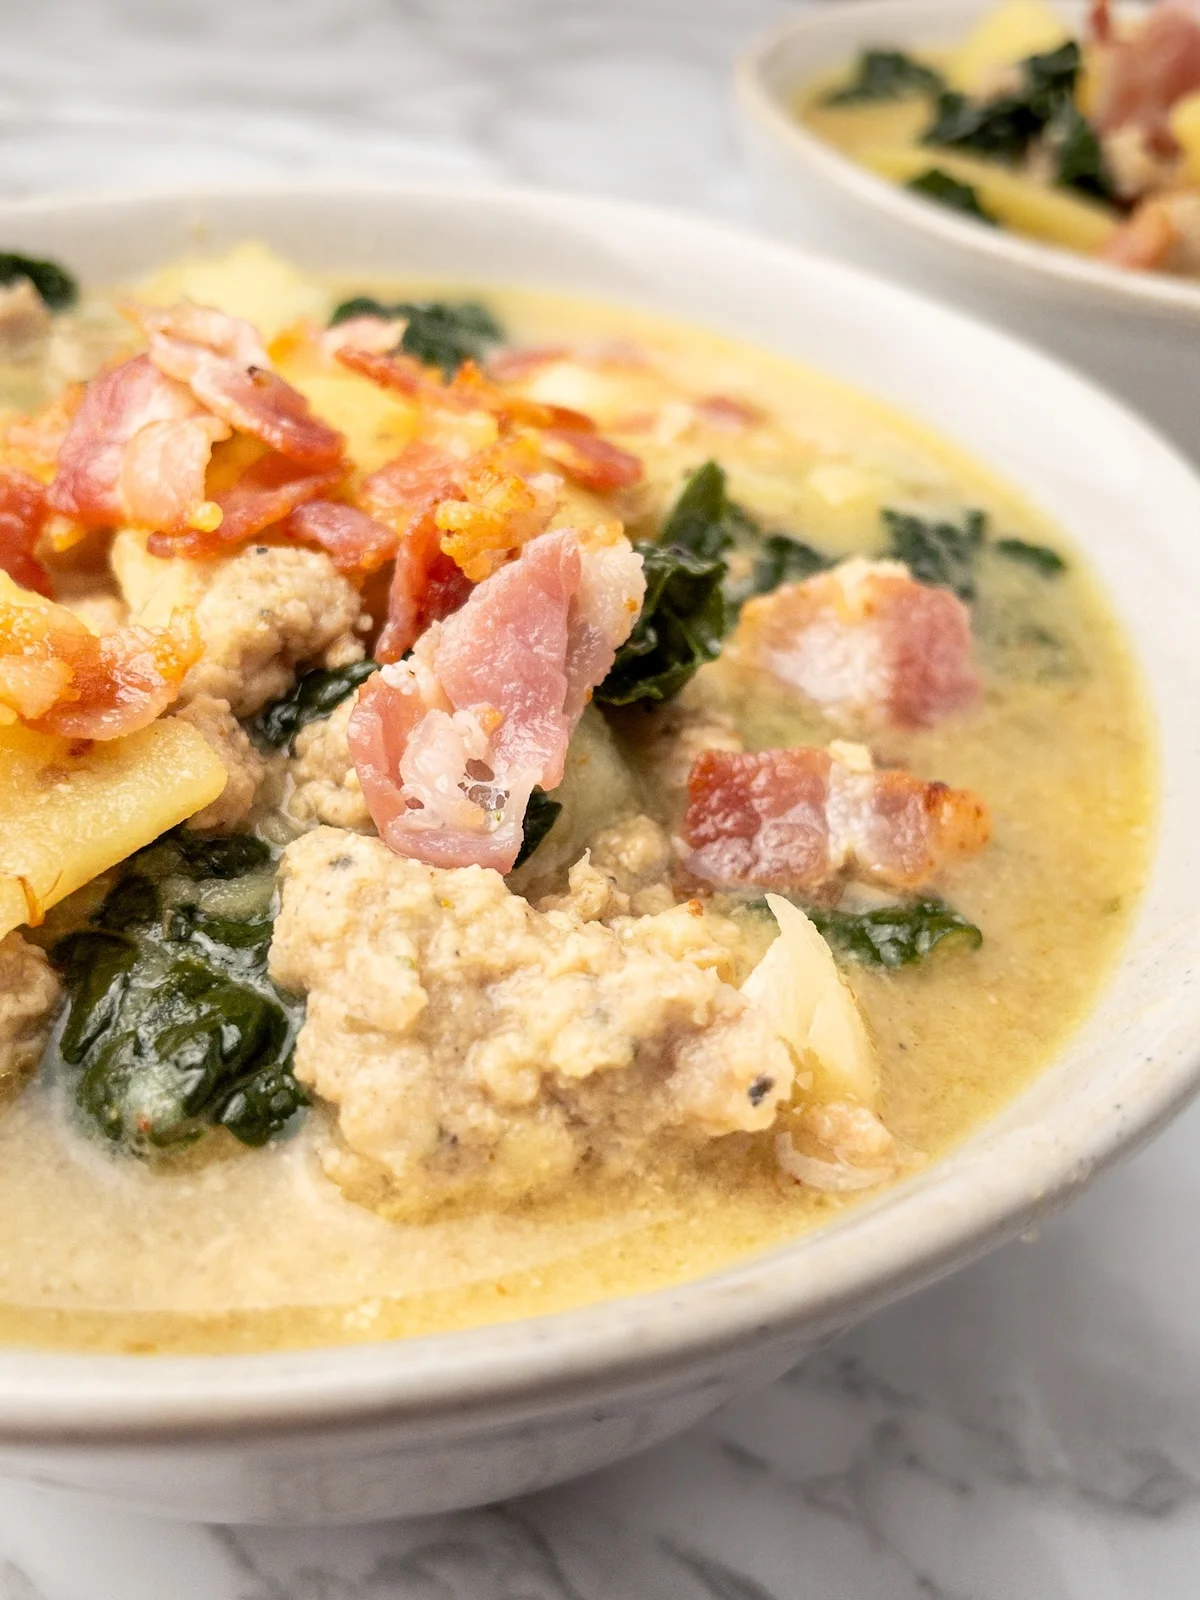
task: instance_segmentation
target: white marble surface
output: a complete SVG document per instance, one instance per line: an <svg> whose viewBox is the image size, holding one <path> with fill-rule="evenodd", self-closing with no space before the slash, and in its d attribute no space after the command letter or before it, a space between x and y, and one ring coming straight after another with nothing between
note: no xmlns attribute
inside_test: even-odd
<svg viewBox="0 0 1200 1600"><path fill-rule="evenodd" d="M504 1507L417 1523L313 1532L176 1528L60 1500L26 1488L0 1487L0 1600L705 1600L1190 1600L1200 1594L1200 1311L1195 1242L1200 1200L1200 1109L1044 1232L869 1323L764 1395L737 1404L688 1437L586 1481ZM736 41L783 9L766 0L241 0L56 0L4 8L0 71L0 190L17 193L118 184L338 173L512 178L693 205L739 218L748 212L728 125L725 72Z"/></svg>

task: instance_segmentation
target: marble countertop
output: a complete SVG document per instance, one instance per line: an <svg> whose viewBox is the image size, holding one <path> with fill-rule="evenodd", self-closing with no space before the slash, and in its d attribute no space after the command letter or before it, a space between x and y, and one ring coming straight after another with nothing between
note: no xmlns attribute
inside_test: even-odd
<svg viewBox="0 0 1200 1600"><path fill-rule="evenodd" d="M0 1600L647 1600L1191 1600L1200 1593L1200 1308L1193 1219L1200 1213L1200 1107L1033 1240L1021 1243L864 1325L764 1394L734 1405L680 1441L560 1490L474 1513L340 1531L178 1528L63 1500L27 1487L0 1487ZM205 0L49 0L6 12L0 64L0 193L311 174L446 175L521 180L683 204L747 220L750 212L729 129L726 71L737 42L784 9L767 0L248 0L220 9Z"/></svg>

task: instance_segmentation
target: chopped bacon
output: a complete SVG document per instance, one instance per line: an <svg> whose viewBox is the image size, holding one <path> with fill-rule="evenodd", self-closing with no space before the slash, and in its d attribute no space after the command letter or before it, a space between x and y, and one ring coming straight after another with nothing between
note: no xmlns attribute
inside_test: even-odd
<svg viewBox="0 0 1200 1600"><path fill-rule="evenodd" d="M388 616L376 645L376 658L385 663L399 660L413 645L428 620L423 607L432 571L441 556L440 533L433 516L438 503L455 492L463 463L444 450L418 440L364 481L359 495L364 508L371 517L396 532L396 556L389 598Z"/></svg>
<svg viewBox="0 0 1200 1600"><path fill-rule="evenodd" d="M233 544L244 542L283 520L299 506L336 488L344 475L341 463L326 471L305 471L283 456L269 451L254 462L230 488L217 494L214 503L221 513L219 524L208 530L193 529L180 534L152 532L146 547L153 555L201 557L210 556Z"/></svg>
<svg viewBox="0 0 1200 1600"><path fill-rule="evenodd" d="M437 505L433 518L441 535L440 546L474 583L485 579L511 554L545 530L557 506L561 479L543 471L538 449L528 438L504 439L479 452L463 465L454 492Z"/></svg>
<svg viewBox="0 0 1200 1600"><path fill-rule="evenodd" d="M561 344L504 348L492 353L487 362L487 375L501 383L516 383L530 377L547 365L569 357L571 353L569 346Z"/></svg>
<svg viewBox="0 0 1200 1600"><path fill-rule="evenodd" d="M574 481L589 489L600 492L629 486L639 481L643 474L643 464L640 458L594 433L576 428L550 428L542 432L542 449Z"/></svg>
<svg viewBox="0 0 1200 1600"><path fill-rule="evenodd" d="M509 871L520 848L525 807L534 784L554 787L561 779L567 744L590 691L610 668L618 645L628 636L645 590L640 559L622 538L596 548L585 547L574 532L563 531L534 538L518 558L481 583L458 612L422 635L410 660L387 666L365 686L349 722L349 743L364 795L381 835L393 850L438 866L477 864Z"/></svg>
<svg viewBox="0 0 1200 1600"><path fill-rule="evenodd" d="M384 354L397 348L403 335L405 324L404 319L391 319L369 313L337 323L320 334L320 349L331 358L344 348L351 348L377 354Z"/></svg>
<svg viewBox="0 0 1200 1600"><path fill-rule="evenodd" d="M0 580L0 708L39 731L74 738L107 740L136 731L152 722L177 696L183 676L201 655L201 642L189 617L160 630L128 625L98 637L67 609L19 588L7 580Z"/></svg>
<svg viewBox="0 0 1200 1600"><path fill-rule="evenodd" d="M356 507L340 501L314 499L294 509L282 525L281 531L299 542L320 548L328 554L338 570L348 576L364 576L376 571L394 556L398 542L395 532Z"/></svg>
<svg viewBox="0 0 1200 1600"><path fill-rule="evenodd" d="M735 433L741 432L763 421L765 414L760 408L744 400L721 394L715 394L696 399L692 409L701 421L724 432Z"/></svg>
<svg viewBox="0 0 1200 1600"><path fill-rule="evenodd" d="M693 874L715 884L817 892L846 875L906 891L925 885L944 864L982 849L991 831L986 806L974 793L924 781L900 769L873 770L862 747L834 745L831 750L803 747L752 752L704 751L694 762L689 779L689 803L683 824L684 862Z"/></svg>
<svg viewBox="0 0 1200 1600"><path fill-rule="evenodd" d="M1094 107L1091 119L1101 133L1137 124L1169 148L1174 148L1167 117L1173 106L1185 96L1200 89L1200 17L1192 6L1173 0L1162 0L1127 37L1099 44Z"/></svg>
<svg viewBox="0 0 1200 1600"><path fill-rule="evenodd" d="M900 563L854 560L798 583L787 585L744 605L735 640L736 652L792 685L834 718L870 725L923 726L975 704L981 688L971 660L970 613L951 591L915 582Z"/></svg>
<svg viewBox="0 0 1200 1600"><path fill-rule="evenodd" d="M267 353L253 325L214 309L185 302L166 310L136 306L130 311L149 337L149 360L165 375L186 385L206 409L235 428L257 438L292 461L313 471L329 470L341 460L345 443L343 436L312 413L304 396L272 370Z"/></svg>
<svg viewBox="0 0 1200 1600"><path fill-rule="evenodd" d="M49 575L34 553L47 512L44 488L37 480L15 468L0 467L0 570L6 572L20 587L48 597L51 593Z"/></svg>
<svg viewBox="0 0 1200 1600"><path fill-rule="evenodd" d="M204 412L187 388L161 373L146 356L139 356L99 373L88 385L58 450L57 470L47 496L52 509L87 527L109 527L122 523L158 527L155 517L166 510L172 526L183 527L204 506L203 470L214 440L229 434L226 426Z"/></svg>

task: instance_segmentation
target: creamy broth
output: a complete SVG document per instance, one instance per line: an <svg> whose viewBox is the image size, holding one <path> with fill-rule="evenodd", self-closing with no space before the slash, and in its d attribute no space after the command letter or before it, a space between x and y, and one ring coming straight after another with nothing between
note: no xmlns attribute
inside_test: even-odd
<svg viewBox="0 0 1200 1600"><path fill-rule="evenodd" d="M531 378L528 393L592 414L607 437L643 457L647 478L629 504L630 531L638 537L659 524L686 474L711 455L727 470L730 495L769 527L787 529L833 557L883 552L882 507L981 508L997 534L1062 549L1068 569L1052 578L985 552L975 610L976 650L985 693L979 711L921 731L886 730L871 739L878 761L978 791L992 812L992 842L936 886L984 934L979 950L951 947L896 971L843 963L879 1052L883 1084L880 1114L916 1165L939 1156L1030 1083L1086 1012L1117 955L1146 870L1155 777L1148 716L1123 635L1081 556L1031 505L963 453L883 406L781 359L654 316L529 292L473 286L518 345L634 340L679 393L738 397L770 414L771 427L695 437L635 372L599 378L586 395ZM120 1157L77 1131L63 1084L43 1070L0 1116L0 1204L9 1222L0 1256L0 1337L10 1342L120 1351L199 1351L318 1345L410 1335L523 1317L674 1284L797 1237L855 1202L780 1178L767 1139L738 1134L624 1178L577 1177L560 1195L504 1209L469 1208L419 1221L389 1221L347 1198L321 1171L317 1151L327 1113L314 1107L297 1133L263 1149L244 1149L222 1132L172 1163ZM728 655L702 668L681 695L683 706L727 714L750 749L827 741L838 732L767 674ZM309 289L322 312L345 292L407 298L432 286L355 280ZM771 939L763 917L741 910L749 962ZM612 718L619 737L636 746L635 709ZM647 793L645 809L672 825L669 805ZM648 434L641 412L653 405L659 418ZM0 398L28 404L27 388Z"/></svg>

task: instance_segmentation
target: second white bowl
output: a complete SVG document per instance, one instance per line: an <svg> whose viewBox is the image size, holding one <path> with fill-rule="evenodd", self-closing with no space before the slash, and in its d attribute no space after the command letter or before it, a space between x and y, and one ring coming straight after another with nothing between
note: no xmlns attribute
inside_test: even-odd
<svg viewBox="0 0 1200 1600"><path fill-rule="evenodd" d="M892 45L908 50L957 41L997 0L840 0L801 15L750 46L737 63L735 82L741 132L764 224L784 237L838 255L988 318L1076 363L1135 404L1194 456L1200 458L1197 358L1200 348L1200 284L1159 274L1132 272L974 223L885 181L851 161L800 125L793 111L796 96L819 74L849 62L863 47ZM1056 6L1072 27L1082 25L1083 5Z"/></svg>

